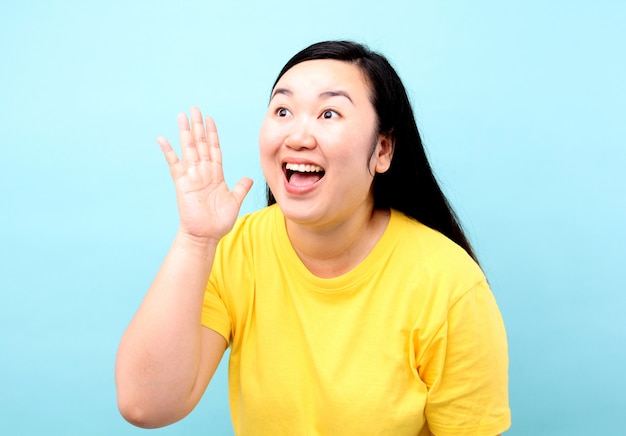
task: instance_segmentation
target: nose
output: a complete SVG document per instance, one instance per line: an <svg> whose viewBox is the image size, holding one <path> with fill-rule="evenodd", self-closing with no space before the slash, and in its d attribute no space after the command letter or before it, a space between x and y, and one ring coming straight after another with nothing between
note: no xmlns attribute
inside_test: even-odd
<svg viewBox="0 0 626 436"><path fill-rule="evenodd" d="M287 147L297 150L302 149L310 149L316 147L316 142L311 123L313 122L308 118L302 117L298 119L294 119L288 131L284 142Z"/></svg>

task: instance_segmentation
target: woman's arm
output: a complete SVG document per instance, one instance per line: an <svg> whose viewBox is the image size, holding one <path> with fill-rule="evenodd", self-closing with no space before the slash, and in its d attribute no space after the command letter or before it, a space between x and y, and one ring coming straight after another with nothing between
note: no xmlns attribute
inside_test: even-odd
<svg viewBox="0 0 626 436"><path fill-rule="evenodd" d="M119 346L116 364L116 380L119 409L124 418L133 424L142 427L160 427L177 421L191 412L199 400L218 365L227 345L226 340L215 332L201 326L200 321L203 292L210 270L210 264L200 249L178 234L153 283L123 336Z"/></svg>
<svg viewBox="0 0 626 436"><path fill-rule="evenodd" d="M207 116L205 129L199 109L191 108L192 128L185 115L179 115L179 126L182 154L182 162L165 139L159 137L159 142L168 163L175 186L180 219L180 226L172 245L152 284L122 338L118 350L115 373L119 409L124 418L135 425L143 427L159 427L170 424L186 416L197 404L216 369L228 343L220 334L201 326L201 309L205 287L209 277L218 242L233 226L244 198L252 184L252 180L245 178L239 181L232 191L225 184L222 171L220 147L214 122Z"/></svg>

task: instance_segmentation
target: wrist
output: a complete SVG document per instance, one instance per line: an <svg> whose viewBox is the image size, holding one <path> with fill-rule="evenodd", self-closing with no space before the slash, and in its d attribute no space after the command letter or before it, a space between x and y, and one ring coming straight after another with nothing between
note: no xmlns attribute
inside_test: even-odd
<svg viewBox="0 0 626 436"><path fill-rule="evenodd" d="M207 237L201 237L187 233L179 229L174 240L174 247L178 250L205 257L211 256L214 253L219 242L219 239Z"/></svg>

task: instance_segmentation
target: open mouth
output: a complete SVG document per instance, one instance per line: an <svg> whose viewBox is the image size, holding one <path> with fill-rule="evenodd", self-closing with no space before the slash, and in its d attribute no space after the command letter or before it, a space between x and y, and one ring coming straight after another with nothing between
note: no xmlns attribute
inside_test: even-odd
<svg viewBox="0 0 626 436"><path fill-rule="evenodd" d="M285 163L283 168L286 178L289 184L300 187L309 186L317 182L324 176L325 172L321 167L315 165L303 164Z"/></svg>

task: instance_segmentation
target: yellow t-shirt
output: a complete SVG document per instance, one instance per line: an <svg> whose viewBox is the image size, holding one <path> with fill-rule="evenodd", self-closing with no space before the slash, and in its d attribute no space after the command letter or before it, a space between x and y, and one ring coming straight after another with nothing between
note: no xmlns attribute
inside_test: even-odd
<svg viewBox="0 0 626 436"><path fill-rule="evenodd" d="M230 342L229 395L234 430L237 435L427 435L429 430L438 436L471 434L492 436L509 428L507 343L503 322L483 273L464 250L439 233L393 210L388 227L374 249L360 265L342 276L325 280L315 276L302 264L289 242L281 210L275 205L240 218L232 231L221 241L206 292L202 318L203 325L220 333Z"/></svg>

